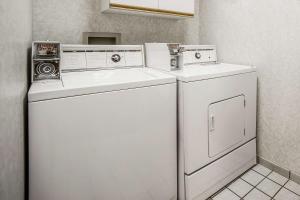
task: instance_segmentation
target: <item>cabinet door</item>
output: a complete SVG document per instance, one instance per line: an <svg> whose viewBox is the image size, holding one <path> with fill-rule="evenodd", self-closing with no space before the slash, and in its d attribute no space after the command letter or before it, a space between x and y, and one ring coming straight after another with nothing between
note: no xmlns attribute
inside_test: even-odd
<svg viewBox="0 0 300 200"><path fill-rule="evenodd" d="M193 14L194 14L194 0L159 0L159 9L171 11L178 12Z"/></svg>
<svg viewBox="0 0 300 200"><path fill-rule="evenodd" d="M157 10L158 6L158 0L141 0L143 1L139 0L110 0L110 3L119 4L127 6L139 7L150 8L156 8Z"/></svg>

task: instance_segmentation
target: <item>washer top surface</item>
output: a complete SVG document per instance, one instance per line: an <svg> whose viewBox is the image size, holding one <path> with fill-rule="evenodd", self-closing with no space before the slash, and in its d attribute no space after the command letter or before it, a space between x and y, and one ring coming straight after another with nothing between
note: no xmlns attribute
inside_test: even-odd
<svg viewBox="0 0 300 200"><path fill-rule="evenodd" d="M51 80L34 82L31 86L28 95L28 101L31 102L74 96L76 96L97 93L131 89L164 84L175 83L176 79L174 76L155 70L147 68L127 68L123 69L100 70L96 71L88 71L72 72L62 73L61 80Z"/></svg>
<svg viewBox="0 0 300 200"><path fill-rule="evenodd" d="M183 67L183 69L175 71L171 71L171 74L177 76L178 81L186 82L197 81L215 78L227 76L230 76L245 73L254 72L256 71L256 67L250 66L240 65L221 63L217 63L219 64L199 64L187 65Z"/></svg>

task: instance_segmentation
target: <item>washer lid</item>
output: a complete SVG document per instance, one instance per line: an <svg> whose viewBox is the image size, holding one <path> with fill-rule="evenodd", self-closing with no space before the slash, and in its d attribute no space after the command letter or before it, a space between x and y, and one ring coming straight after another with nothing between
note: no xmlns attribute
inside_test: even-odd
<svg viewBox="0 0 300 200"><path fill-rule="evenodd" d="M174 71L170 73L178 77L177 78L177 79L184 82L196 81L227 76L235 75L245 73L254 72L256 71L256 67L240 65L221 63L217 63L219 64L210 64L200 65L202 64L184 66L182 70Z"/></svg>
<svg viewBox="0 0 300 200"><path fill-rule="evenodd" d="M74 72L62 73L62 79L55 81L44 81L34 82L31 86L28 95L28 101L30 102L60 98L97 93L130 89L172 83L176 83L176 78L168 74L155 70L147 68L132 68L130 69L120 69L108 70L92 71Z"/></svg>

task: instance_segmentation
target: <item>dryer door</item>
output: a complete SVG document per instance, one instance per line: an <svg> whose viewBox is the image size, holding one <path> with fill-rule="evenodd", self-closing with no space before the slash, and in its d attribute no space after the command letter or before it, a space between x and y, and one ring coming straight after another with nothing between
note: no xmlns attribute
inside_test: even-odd
<svg viewBox="0 0 300 200"><path fill-rule="evenodd" d="M241 95L232 98L213 103L209 105L208 119L209 119L208 125L209 127L208 131L209 137L208 135L209 143L209 157L213 157L225 151L239 143L244 139L245 135L245 96Z"/></svg>

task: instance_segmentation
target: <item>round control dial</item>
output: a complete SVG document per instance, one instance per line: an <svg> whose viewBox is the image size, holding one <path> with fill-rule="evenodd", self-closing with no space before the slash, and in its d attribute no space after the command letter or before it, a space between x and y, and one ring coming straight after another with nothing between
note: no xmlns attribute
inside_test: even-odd
<svg viewBox="0 0 300 200"><path fill-rule="evenodd" d="M56 73L56 69L54 65L55 64L49 63L41 63L43 64L39 64L36 68L36 73L39 75L52 75Z"/></svg>
<svg viewBox="0 0 300 200"><path fill-rule="evenodd" d="M201 56L200 52L196 52L195 54L195 58L198 59L202 58L201 57Z"/></svg>
<svg viewBox="0 0 300 200"><path fill-rule="evenodd" d="M113 56L112 54L111 60L115 63L120 62L121 58L122 57L118 54L114 54Z"/></svg>

